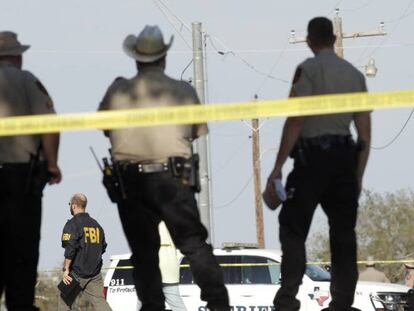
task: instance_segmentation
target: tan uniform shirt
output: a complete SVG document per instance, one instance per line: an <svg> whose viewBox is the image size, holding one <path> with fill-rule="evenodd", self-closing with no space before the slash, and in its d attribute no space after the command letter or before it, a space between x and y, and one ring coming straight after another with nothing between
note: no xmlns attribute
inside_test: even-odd
<svg viewBox="0 0 414 311"><path fill-rule="evenodd" d="M52 101L46 90L40 82L34 75L27 71L21 70L2 61L0 64L0 117L5 117L27 115L31 115L55 113ZM40 135L24 135L20 136L0 137L0 163L6 163L29 162L31 154L36 155L40 142Z"/></svg>
<svg viewBox="0 0 414 311"><path fill-rule="evenodd" d="M308 59L297 68L291 92L291 96L303 96L320 95L341 93L366 92L367 90L364 76L353 65L337 56L332 49L323 49L314 57ZM334 135L350 135L350 124L356 114L354 113L344 113L340 114L335 114L312 116L306 117L299 137L307 138L320 136L329 134Z"/></svg>
<svg viewBox="0 0 414 311"><path fill-rule="evenodd" d="M116 160L127 160L133 162L164 162L168 157L179 156L187 158L191 156L191 144L189 139L194 138L207 133L207 124L200 125L172 125L119 129L110 131L110 137L113 155ZM103 100L100 105L99 110L110 110L174 106L195 104L199 104L199 100L193 87L186 82L175 80L165 75L162 69L157 67L152 67L142 71L135 77L129 80L121 78L117 79L109 88Z"/></svg>
<svg viewBox="0 0 414 311"><path fill-rule="evenodd" d="M361 281L380 282L388 283L390 282L389 280L384 273L378 270L373 267L367 267L366 269L362 271L359 275L359 280Z"/></svg>
<svg viewBox="0 0 414 311"><path fill-rule="evenodd" d="M163 220L159 225L160 244L159 257L159 265L161 273L162 279L163 284L179 284L179 265L176 248L174 244L167 228Z"/></svg>

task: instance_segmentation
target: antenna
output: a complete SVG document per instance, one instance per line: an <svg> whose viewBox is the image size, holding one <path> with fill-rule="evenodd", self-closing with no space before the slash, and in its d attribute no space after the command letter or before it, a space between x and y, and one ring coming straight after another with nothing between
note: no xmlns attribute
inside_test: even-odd
<svg viewBox="0 0 414 311"><path fill-rule="evenodd" d="M89 148L99 168L103 173L103 168L92 146L89 146Z"/></svg>

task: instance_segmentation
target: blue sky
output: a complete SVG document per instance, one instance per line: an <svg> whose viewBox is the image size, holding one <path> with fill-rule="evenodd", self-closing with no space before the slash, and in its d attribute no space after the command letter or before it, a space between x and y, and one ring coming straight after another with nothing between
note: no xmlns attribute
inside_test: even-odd
<svg viewBox="0 0 414 311"><path fill-rule="evenodd" d="M138 1L82 0L63 1L43 0L5 0L0 3L2 29L17 31L20 41L33 46L25 55L23 66L39 77L54 99L56 110L60 113L95 110L109 84L118 76L131 77L135 73L133 61L123 54L120 44L129 33L137 34L147 24L159 24L166 38L174 33L175 41L167 60L167 73L178 79L191 58L191 34L174 16L179 17L188 26L194 21L200 21L209 38L207 44L208 102L230 102L251 100L257 92L259 99L285 98L288 93L289 83L274 79L267 79L246 65L242 59L252 65L259 71L268 73L273 69L272 76L290 81L297 64L311 54L304 44L288 45L287 40L291 29L296 29L298 35L303 34L309 19L320 15L332 17L336 6L340 8L345 32L377 30L381 21L385 21L385 30L391 33L383 38L345 40L345 57L360 68L373 56L379 69L377 77L367 81L371 92L412 88L414 65L413 55L414 41L412 36L414 1L357 0L283 1L262 0L258 1L215 0L201 1L163 0L170 12L157 1L143 0ZM105 156L109 144L99 131L63 133L60 152L60 163L64 176L63 183L46 189L44 196L40 269L51 268L61 265L63 251L60 247L60 236L64 223L70 216L67 203L73 192L85 192L89 199L89 212L104 226L109 244L108 254L129 252L121 227L116 208L108 199L100 181L100 174L88 148L92 145L100 156ZM255 242L254 200L252 184L245 186L252 174L250 129L243 121L210 123L211 161L213 188L214 239L216 247L225 241ZM383 150L373 150L367 171L365 187L380 192L414 187L410 172L414 171L413 152L409 145L413 139L413 125L409 123L402 135L394 144ZM373 112L373 145L379 147L391 140L408 117L409 109ZM263 183L272 166L284 118L262 119L261 140ZM264 209L266 248L279 247L277 214ZM318 211L312 229L324 228L326 221L323 215ZM182 75L186 80L192 76L192 66ZM217 53L216 49L235 52L223 56ZM156 3L164 8L168 19L161 12ZM290 167L286 166L285 177Z"/></svg>

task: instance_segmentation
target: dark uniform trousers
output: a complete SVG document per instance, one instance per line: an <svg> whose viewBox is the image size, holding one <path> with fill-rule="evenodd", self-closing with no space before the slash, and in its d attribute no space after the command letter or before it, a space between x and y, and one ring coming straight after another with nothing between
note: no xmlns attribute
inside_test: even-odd
<svg viewBox="0 0 414 311"><path fill-rule="evenodd" d="M308 147L304 150L305 160L295 159L294 169L288 177L286 188L288 195L288 199L283 206L279 216L280 228L280 238L283 255L281 269L281 287L277 293L274 302L277 311L295 311L300 309L300 302L295 298L306 268L306 260L305 243L315 209L319 203L328 217L329 227L332 268L331 273L331 292L332 300L329 306L329 310L340 311L348 311L353 303L354 293L358 276L356 261L356 254L357 248L355 230L358 202L356 171L357 152L355 146L344 145L329 148L325 150L317 146Z"/></svg>
<svg viewBox="0 0 414 311"><path fill-rule="evenodd" d="M36 282L39 251L40 230L41 220L41 199L42 191L25 191L29 169L29 164L8 164L0 166L0 245L1 249L0 258L0 297L4 290L5 292L7 307L9 311L15 311L38 310L33 305L35 296L34 291Z"/></svg>
<svg viewBox="0 0 414 311"><path fill-rule="evenodd" d="M158 230L158 225L161 219L165 221L166 225L177 248L188 258L194 278L201 290L201 299L207 301L207 305L210 309L227 310L229 302L221 270L212 252L211 246L205 242L208 234L201 222L195 199L194 193L190 187L183 185L181 181L173 178L169 172L159 173L140 174L136 171L123 171L123 179L126 189L127 199L118 204L121 221L132 252L132 260L134 267L133 274L138 297L143 305L141 311L154 311L165 310L158 256L160 241Z"/></svg>

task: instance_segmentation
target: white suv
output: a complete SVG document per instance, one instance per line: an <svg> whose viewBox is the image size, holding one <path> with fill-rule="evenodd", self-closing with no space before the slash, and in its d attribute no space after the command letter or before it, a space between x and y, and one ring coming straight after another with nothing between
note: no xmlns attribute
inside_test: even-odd
<svg viewBox="0 0 414 311"><path fill-rule="evenodd" d="M233 311L269 311L274 310L273 301L275 294L280 286L280 270L281 252L277 250L257 249L224 249L214 249L214 254L222 267L224 279L229 295ZM111 256L111 264L104 283L107 300L114 311L134 311L139 310L140 304L136 296L131 269L130 254ZM409 296L407 287L395 284L364 282L358 282L353 306L363 311L409 311L407 301ZM329 290L330 280L330 273L318 266L309 265L306 270L306 274L300 287L297 297L301 302L301 311L318 311L327 307L331 299ZM186 258L181 258L180 281L180 292L188 311L206 311L205 302L200 300L200 288L195 284Z"/></svg>

